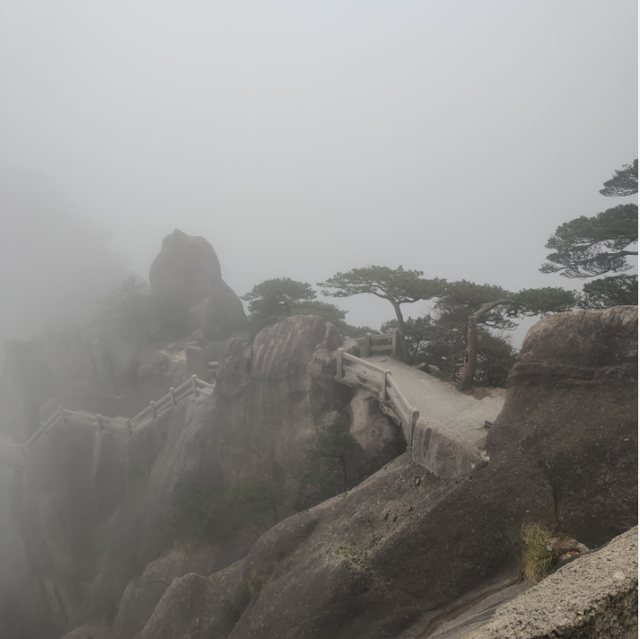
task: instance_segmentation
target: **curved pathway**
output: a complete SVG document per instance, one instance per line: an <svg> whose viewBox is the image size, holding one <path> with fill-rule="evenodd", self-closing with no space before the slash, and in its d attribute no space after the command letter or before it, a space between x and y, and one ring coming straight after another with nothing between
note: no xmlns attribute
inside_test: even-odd
<svg viewBox="0 0 640 639"><path fill-rule="evenodd" d="M391 357L376 356L367 358L368 361L383 369L388 370L410 403L419 410L421 421L435 421L445 428L454 431L474 443L481 439L488 432L484 422L493 422L502 409L505 397L486 397L481 400L461 393L451 385Z"/></svg>

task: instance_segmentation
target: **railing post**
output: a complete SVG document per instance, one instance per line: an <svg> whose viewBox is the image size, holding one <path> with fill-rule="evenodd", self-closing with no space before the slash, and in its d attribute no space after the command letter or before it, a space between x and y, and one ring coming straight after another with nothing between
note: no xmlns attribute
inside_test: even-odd
<svg viewBox="0 0 640 639"><path fill-rule="evenodd" d="M130 435L132 434L132 430L131 421L130 419L126 419L126 425L129 436Z"/></svg>
<svg viewBox="0 0 640 639"><path fill-rule="evenodd" d="M102 419L100 414L97 414L96 417L96 424L99 430L103 430L103 426Z"/></svg>
<svg viewBox="0 0 640 639"><path fill-rule="evenodd" d="M196 397L198 396L197 381L197 375L193 374L192 377L193 393Z"/></svg>
<svg viewBox="0 0 640 639"><path fill-rule="evenodd" d="M151 401L150 403L151 413L152 419L155 419L157 417L155 407L155 402Z"/></svg>
<svg viewBox="0 0 640 639"><path fill-rule="evenodd" d="M174 407L176 404L174 393L174 387L171 387L169 392L170 392L171 403Z"/></svg>
<svg viewBox="0 0 640 639"><path fill-rule="evenodd" d="M398 328L393 328L391 334L391 344L392 356L393 358L397 358L397 344Z"/></svg>
<svg viewBox="0 0 640 639"><path fill-rule="evenodd" d="M391 371L386 370L384 374L384 379L381 398L381 402L387 402L390 398L387 390L390 385L389 377L391 376Z"/></svg>
<svg viewBox="0 0 640 639"><path fill-rule="evenodd" d="M343 358L344 348L340 348L337 350L336 365L336 380L341 381L343 378Z"/></svg>
<svg viewBox="0 0 640 639"><path fill-rule="evenodd" d="M362 358L366 358L369 357L370 353L371 345L371 339L372 335L371 333L367 333L365 337L364 346L364 351L362 354Z"/></svg>

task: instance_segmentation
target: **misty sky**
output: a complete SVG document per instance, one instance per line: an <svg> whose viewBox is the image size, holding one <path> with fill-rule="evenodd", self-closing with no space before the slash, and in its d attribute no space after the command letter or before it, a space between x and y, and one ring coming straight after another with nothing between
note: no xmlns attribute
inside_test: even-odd
<svg viewBox="0 0 640 639"><path fill-rule="evenodd" d="M425 276L497 284L511 290L540 286L581 287L582 283L537 272L548 252L543 246L559 224L581 215L593 215L627 200L601 197L602 182L637 156L637 8L634 0L515 0L402 1L350 0L296 1L0 0L0 170L38 175L63 197L67 213L77 216L85 226L106 229L108 247L128 260L128 267L145 277L165 235L176 229L206 238L216 249L226 282L240 295L265 279L285 276L315 284L339 272L373 263L422 270ZM394 315L390 306L376 299L337 300L349 312L347 322L375 326ZM17 209L2 208L4 245L29 241ZM48 234L36 224L31 230L43 241ZM12 263L12 282L24 276ZM408 315L420 315L420 303L406 311Z"/></svg>

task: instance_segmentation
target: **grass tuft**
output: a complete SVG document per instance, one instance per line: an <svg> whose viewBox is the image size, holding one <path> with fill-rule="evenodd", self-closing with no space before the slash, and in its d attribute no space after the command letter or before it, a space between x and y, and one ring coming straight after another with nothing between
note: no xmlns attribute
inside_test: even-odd
<svg viewBox="0 0 640 639"><path fill-rule="evenodd" d="M552 544L553 534L545 526L538 524L529 524L522 529L522 536L525 546L523 558L523 567L522 572L524 579L536 584L538 583L552 572L558 557L557 552Z"/></svg>

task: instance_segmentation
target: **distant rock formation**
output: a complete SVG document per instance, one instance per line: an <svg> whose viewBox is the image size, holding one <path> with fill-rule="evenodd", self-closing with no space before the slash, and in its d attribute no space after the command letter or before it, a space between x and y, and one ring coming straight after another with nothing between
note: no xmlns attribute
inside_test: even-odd
<svg viewBox="0 0 640 639"><path fill-rule="evenodd" d="M151 265L149 275L152 302L157 322L176 337L183 337L200 329L207 340L223 339L244 326L246 319L242 303L228 285L222 280L220 264L213 248L203 237L190 236L177 229L164 238L160 252Z"/></svg>

